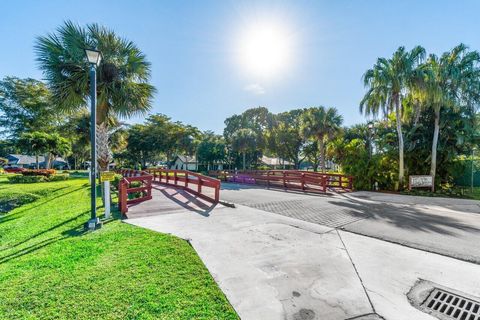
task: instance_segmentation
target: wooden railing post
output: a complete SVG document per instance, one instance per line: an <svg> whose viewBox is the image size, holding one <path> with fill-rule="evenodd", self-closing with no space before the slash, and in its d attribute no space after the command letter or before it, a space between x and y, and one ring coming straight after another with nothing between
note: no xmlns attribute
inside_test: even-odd
<svg viewBox="0 0 480 320"><path fill-rule="evenodd" d="M283 184L284 188L288 187L286 185L286 172L285 171L281 172L283 173Z"/></svg>
<svg viewBox="0 0 480 320"><path fill-rule="evenodd" d="M153 177L151 176L147 178L147 196L150 200L152 197L152 179Z"/></svg>
<svg viewBox="0 0 480 320"><path fill-rule="evenodd" d="M215 198L215 203L218 203L219 202L220 186L220 181L215 188L215 195L214 200Z"/></svg>
<svg viewBox="0 0 480 320"><path fill-rule="evenodd" d="M197 183L198 181L197 190L198 194L201 194L202 190L202 179L200 177L196 177L198 178Z"/></svg>
<svg viewBox="0 0 480 320"><path fill-rule="evenodd" d="M174 171L174 183L177 187L178 183L177 171Z"/></svg>
<svg viewBox="0 0 480 320"><path fill-rule="evenodd" d="M340 175L339 178L339 187L343 189L342 179L342 175Z"/></svg>
<svg viewBox="0 0 480 320"><path fill-rule="evenodd" d="M301 187L304 192L305 189L305 174L303 173L301 173Z"/></svg>

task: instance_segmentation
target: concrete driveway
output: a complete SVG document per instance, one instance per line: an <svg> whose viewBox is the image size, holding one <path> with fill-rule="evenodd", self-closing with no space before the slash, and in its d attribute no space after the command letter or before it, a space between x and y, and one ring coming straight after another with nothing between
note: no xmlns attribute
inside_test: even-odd
<svg viewBox="0 0 480 320"><path fill-rule="evenodd" d="M289 192L278 189L267 189L261 187L226 183L222 185L221 198L227 201L278 214L388 241L480 264L480 207L478 201L471 200L444 198L429 198L366 192L357 192L346 194L315 195L298 192Z"/></svg>

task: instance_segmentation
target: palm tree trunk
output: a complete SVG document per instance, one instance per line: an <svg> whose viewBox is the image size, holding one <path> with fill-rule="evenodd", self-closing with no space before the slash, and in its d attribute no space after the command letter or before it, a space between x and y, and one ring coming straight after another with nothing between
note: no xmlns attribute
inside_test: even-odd
<svg viewBox="0 0 480 320"><path fill-rule="evenodd" d="M246 153L245 150L242 154L243 158L243 171L247 170L246 169Z"/></svg>
<svg viewBox="0 0 480 320"><path fill-rule="evenodd" d="M430 175L435 179L436 172L437 156L437 151L439 135L439 127L440 109L436 110L435 111L434 128L434 132L432 144L431 159L431 166Z"/></svg>
<svg viewBox="0 0 480 320"><path fill-rule="evenodd" d="M396 127L398 136L399 144L399 189L403 189L404 185L404 143L401 122L400 102L400 98L399 96L395 99L396 107L395 105L396 119Z"/></svg>
<svg viewBox="0 0 480 320"><path fill-rule="evenodd" d="M36 155L36 168L38 171L39 167L39 157L37 153Z"/></svg>
<svg viewBox="0 0 480 320"><path fill-rule="evenodd" d="M96 113L96 124L99 125L106 122L108 109L108 105L106 104L97 104Z"/></svg>
<svg viewBox="0 0 480 320"><path fill-rule="evenodd" d="M322 138L320 138L319 141L320 154L321 160L321 165L322 173L325 173L325 146L324 142Z"/></svg>

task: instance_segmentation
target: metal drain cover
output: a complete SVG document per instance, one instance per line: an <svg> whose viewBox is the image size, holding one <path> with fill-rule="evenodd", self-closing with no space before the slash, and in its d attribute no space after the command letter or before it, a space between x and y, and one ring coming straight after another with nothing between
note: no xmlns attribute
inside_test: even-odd
<svg viewBox="0 0 480 320"><path fill-rule="evenodd" d="M431 315L443 320L480 320L480 299L477 298L456 290L444 287L426 280L418 280L407 296L411 304L418 309Z"/></svg>
<svg viewBox="0 0 480 320"><path fill-rule="evenodd" d="M435 288L431 293L427 299L422 305L427 308L440 313L457 320L480 320L480 302L475 301L441 289Z"/></svg>

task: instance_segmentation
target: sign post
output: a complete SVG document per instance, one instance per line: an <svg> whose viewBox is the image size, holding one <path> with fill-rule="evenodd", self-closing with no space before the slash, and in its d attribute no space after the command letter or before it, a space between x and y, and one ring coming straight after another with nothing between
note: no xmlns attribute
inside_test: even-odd
<svg viewBox="0 0 480 320"><path fill-rule="evenodd" d="M430 175L411 175L413 176L409 176L409 189L411 192L412 188L430 188L433 193L434 191L434 177Z"/></svg>
<svg viewBox="0 0 480 320"><path fill-rule="evenodd" d="M108 219L110 218L111 209L110 206L110 181L113 181L115 177L115 172L109 171L104 171L100 173L101 179L101 180L104 184L104 192L105 204L104 202L105 210L105 218Z"/></svg>

